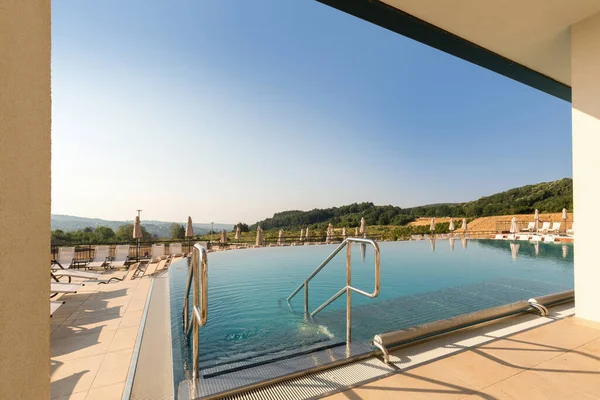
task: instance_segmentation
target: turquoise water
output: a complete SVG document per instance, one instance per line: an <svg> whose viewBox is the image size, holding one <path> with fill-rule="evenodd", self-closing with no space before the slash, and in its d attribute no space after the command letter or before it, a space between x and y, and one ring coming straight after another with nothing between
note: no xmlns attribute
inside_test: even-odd
<svg viewBox="0 0 600 400"><path fill-rule="evenodd" d="M434 252L429 241L393 242L381 243L381 292L376 300L353 294L353 339L367 341L376 334L462 314L536 296L573 289L573 245L540 244L537 251L532 243L521 242L514 260L509 241L469 240L466 248L456 239L453 251L448 240L436 240ZM208 319L200 334L200 359L203 367L270 354L292 351L314 343L345 339L345 296L341 297L312 320L306 320L303 314L303 290L292 301L293 312L283 300L335 249L336 245L263 248L209 253L209 272ZM188 261L184 259L170 265L171 310L175 364L188 359L182 343L181 324L181 310L186 280ZM345 285L345 250L314 278L310 285L309 307L312 311ZM362 263L358 244L353 246L353 286L371 292L374 284L373 249L367 246L366 259Z"/></svg>

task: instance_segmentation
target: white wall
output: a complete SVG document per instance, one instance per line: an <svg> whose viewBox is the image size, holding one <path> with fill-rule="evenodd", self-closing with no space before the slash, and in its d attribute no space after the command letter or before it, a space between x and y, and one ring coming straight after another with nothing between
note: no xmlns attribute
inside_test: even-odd
<svg viewBox="0 0 600 400"><path fill-rule="evenodd" d="M573 159L575 232L575 289L576 315L581 318L600 322L600 149L600 12L576 24L571 27L571 64Z"/></svg>

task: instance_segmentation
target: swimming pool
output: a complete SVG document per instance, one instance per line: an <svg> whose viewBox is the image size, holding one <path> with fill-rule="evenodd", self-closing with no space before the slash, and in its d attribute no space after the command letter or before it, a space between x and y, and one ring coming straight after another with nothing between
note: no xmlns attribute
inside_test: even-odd
<svg viewBox="0 0 600 400"><path fill-rule="evenodd" d="M573 289L573 245L520 242L518 249L507 240L469 240L466 249L460 241L436 240L434 252L430 241L389 242L379 243L381 251L381 291L376 300L353 295L353 340L368 341L376 334L459 315L533 297ZM290 309L284 299L335 249L336 245L263 248L209 253L208 319L206 325L200 329L200 364L202 368L260 357L273 357L320 343L326 343L345 339L345 296L339 299L311 320L304 318L302 292L293 300ZM181 322L181 313L189 260L184 259L171 265L169 269L174 367L177 381L184 378L184 364L189 361L183 346ZM345 257L340 253L310 283L309 310L313 310L345 285ZM368 246L365 262L361 262L359 246L353 245L353 286L370 291L373 287L373 251Z"/></svg>

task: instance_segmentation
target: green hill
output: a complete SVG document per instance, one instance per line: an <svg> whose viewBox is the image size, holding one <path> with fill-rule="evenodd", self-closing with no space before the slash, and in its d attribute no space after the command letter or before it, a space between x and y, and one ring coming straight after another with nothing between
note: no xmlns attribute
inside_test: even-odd
<svg viewBox="0 0 600 400"><path fill-rule="evenodd" d="M249 228L254 230L258 224L265 230L298 228L306 226L321 227L331 222L336 226L354 227L359 225L361 216L365 217L367 225L404 225L419 217L461 217L474 218L498 215L533 213L536 208L541 212L559 212L566 207L570 212L573 207L573 197L572 193L573 183L571 178L566 178L555 181L535 184L512 189L465 203L453 203L437 204L406 208L389 205L383 206L377 206L370 202L323 209L315 209L308 211L293 210L276 213L272 217L256 223Z"/></svg>

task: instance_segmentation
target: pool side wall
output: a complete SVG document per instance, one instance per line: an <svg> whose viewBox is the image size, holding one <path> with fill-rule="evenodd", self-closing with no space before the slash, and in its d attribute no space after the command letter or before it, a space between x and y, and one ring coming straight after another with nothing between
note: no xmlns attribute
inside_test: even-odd
<svg viewBox="0 0 600 400"><path fill-rule="evenodd" d="M0 399L46 399L50 398L49 379L50 372L49 351L50 322L49 313L49 291L51 180L51 91L50 74L51 36L50 1L0 0L0 228L0 343Z"/></svg>

